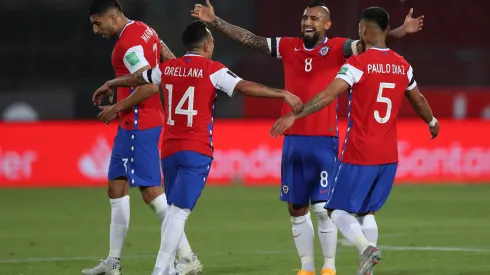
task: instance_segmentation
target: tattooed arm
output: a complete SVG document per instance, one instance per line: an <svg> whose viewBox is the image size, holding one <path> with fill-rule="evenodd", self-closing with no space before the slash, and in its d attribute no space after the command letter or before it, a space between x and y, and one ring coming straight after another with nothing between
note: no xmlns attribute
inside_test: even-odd
<svg viewBox="0 0 490 275"><path fill-rule="evenodd" d="M331 103L336 98L346 90L349 88L348 83L341 79L336 78L326 89L316 95L309 101L305 104L302 112L295 117L300 118L305 117L322 109Z"/></svg>
<svg viewBox="0 0 490 275"><path fill-rule="evenodd" d="M112 89L112 88L123 87L135 87L147 84L149 83L144 79L142 72L137 72L137 73L130 75L126 75L110 80L105 83L105 87L106 86Z"/></svg>
<svg viewBox="0 0 490 275"><path fill-rule="evenodd" d="M160 62L163 62L170 59L174 59L175 57L175 56L163 41L163 40L160 41L161 47L161 51Z"/></svg>
<svg viewBox="0 0 490 275"><path fill-rule="evenodd" d="M113 95L116 87L137 87L135 90L130 96L114 105L120 111L129 109L133 107L159 92L158 86L151 84L159 84L161 80L161 76L159 67L150 70L149 66L145 66L145 67L131 75L125 75L108 81L93 93L93 99L94 105L99 105L101 102L103 97L108 94Z"/></svg>
<svg viewBox="0 0 490 275"><path fill-rule="evenodd" d="M231 24L216 16L213 7L209 1L210 0L206 0L206 5L196 4L194 8L191 12L192 16L202 21L211 25L236 41L249 47L264 53L270 54L269 45L268 47L267 39L256 35L247 30Z"/></svg>
<svg viewBox="0 0 490 275"><path fill-rule="evenodd" d="M216 16L212 23L213 27L214 27L233 39L238 42L253 49L257 50L261 52L270 55L270 50L267 41L266 37L261 37L254 34L249 31L239 27L231 24Z"/></svg>

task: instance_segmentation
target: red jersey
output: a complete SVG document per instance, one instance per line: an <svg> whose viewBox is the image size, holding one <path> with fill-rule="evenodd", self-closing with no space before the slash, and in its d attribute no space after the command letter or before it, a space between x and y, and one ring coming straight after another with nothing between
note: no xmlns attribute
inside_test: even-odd
<svg viewBox="0 0 490 275"><path fill-rule="evenodd" d="M341 158L341 162L360 165L378 165L398 162L398 145L396 125L396 118L406 91L411 90L417 85L413 77L413 69L404 58L390 49L371 48L363 54L349 58L346 63L341 69L337 77L347 82L351 87L349 94L349 112L347 132Z"/></svg>
<svg viewBox="0 0 490 275"><path fill-rule="evenodd" d="M192 151L212 157L213 153L213 140L212 142L215 103L218 89L232 97L236 84L242 80L222 64L195 54L187 54L182 57L165 61L152 70L142 73L145 80L150 83L161 84L164 91L165 111L167 118L164 128L164 134L162 146L162 157L166 157L181 151Z"/></svg>
<svg viewBox="0 0 490 275"><path fill-rule="evenodd" d="M112 55L112 64L117 77L134 73L147 65L154 67L159 63L160 55L160 40L154 30L142 22L134 21L129 21L122 30L120 34ZM129 130L142 130L163 125L164 115L159 93L157 93L143 102L132 108L131 110L120 112L119 116L121 120L120 127ZM118 102L128 97L134 90L134 88L119 87L117 90L117 98Z"/></svg>
<svg viewBox="0 0 490 275"><path fill-rule="evenodd" d="M345 61L345 56L352 55L352 40L344 38L325 38L324 42L313 49L306 49L301 38L270 38L268 41L272 56L282 59L284 69L285 85L285 90L301 98L302 102L307 102L331 83L335 78L339 70ZM289 129L284 133L290 135L321 136L338 136L337 109L337 101L318 112L299 120ZM282 116L292 111L291 107L283 102L282 109Z"/></svg>

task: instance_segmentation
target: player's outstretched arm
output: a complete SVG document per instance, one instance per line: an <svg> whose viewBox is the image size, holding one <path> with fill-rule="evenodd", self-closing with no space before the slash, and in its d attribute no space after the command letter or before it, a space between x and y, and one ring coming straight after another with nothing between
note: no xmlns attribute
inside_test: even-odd
<svg viewBox="0 0 490 275"><path fill-rule="evenodd" d="M170 59L174 59L175 57L175 56L168 47L163 41L163 40L160 41L161 47L161 51L160 62L163 62Z"/></svg>
<svg viewBox="0 0 490 275"><path fill-rule="evenodd" d="M415 33L421 31L423 27L423 25L424 15L414 18L412 17L413 13L413 8L411 8L407 16L406 17L403 25L395 29L390 31L386 39L386 43L388 44L393 42L403 37L407 34Z"/></svg>
<svg viewBox="0 0 490 275"><path fill-rule="evenodd" d="M94 92L92 100L93 100L94 105L100 105L101 102L104 96L108 94L113 94L114 89L118 87L135 87L150 83L144 79L144 78L141 72L139 74L138 72L134 74L122 76L108 81Z"/></svg>
<svg viewBox="0 0 490 275"><path fill-rule="evenodd" d="M322 109L332 102L336 98L346 90L349 88L349 84L343 79L336 78L326 89L314 96L311 100L306 103L304 108L302 112L295 117L301 118L316 112Z"/></svg>
<svg viewBox="0 0 490 275"><path fill-rule="evenodd" d="M414 88L405 92L406 96L410 102L412 107L419 117L425 121L429 126L429 130L433 139L438 136L440 126L436 118L434 117L430 107L426 99L420 92L416 85Z"/></svg>
<svg viewBox="0 0 490 275"><path fill-rule="evenodd" d="M256 97L281 98L286 101L287 104L292 107L294 113L296 114L300 113L303 109L303 104L300 98L292 94L285 90L277 89L266 86L259 83L254 82L250 81L242 80L235 85L235 90L248 96Z"/></svg>
<svg viewBox="0 0 490 275"><path fill-rule="evenodd" d="M206 23L211 24L215 28L219 30L236 41L251 48L255 49L266 54L270 55L270 52L266 37L261 37L254 34L249 31L229 23L220 18L215 15L214 9L209 0L206 0L206 5L196 4L194 9L191 11L191 15L196 18Z"/></svg>
<svg viewBox="0 0 490 275"><path fill-rule="evenodd" d="M160 91L157 85L150 84L154 80L146 80L149 79L153 79L160 76L156 74L152 76L152 71L149 66L145 66L133 74L120 77L107 82L94 93L94 97L98 93L104 93L105 90L111 90L117 87L138 87L129 96L113 105L105 106L100 106L101 111L98 115L97 118L107 124L116 118L118 112L125 111L141 103ZM147 78L143 77L146 73Z"/></svg>
<svg viewBox="0 0 490 275"><path fill-rule="evenodd" d="M344 80L337 77L326 89L316 95L309 101L305 104L302 112L296 115L292 113L285 115L278 119L272 127L269 134L273 137L277 137L281 136L284 132L292 126L297 118L301 118L316 112L322 109L332 102L332 101L342 93L349 88L349 84Z"/></svg>
<svg viewBox="0 0 490 275"><path fill-rule="evenodd" d="M118 102L119 103L114 104L114 109L118 112L125 111L130 109L135 106L136 106L157 93L159 93L159 89L157 85L152 84L148 84L148 82L144 79L143 75L148 73L151 68L148 66L146 66L141 69L133 74L133 76L142 75L138 77L142 77L145 81L145 85L141 85L136 88L128 97L123 100ZM130 86L133 87L135 86Z"/></svg>

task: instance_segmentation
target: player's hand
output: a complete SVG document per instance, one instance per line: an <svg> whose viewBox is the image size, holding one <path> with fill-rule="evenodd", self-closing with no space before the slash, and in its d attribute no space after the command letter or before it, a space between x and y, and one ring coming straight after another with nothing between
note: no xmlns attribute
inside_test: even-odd
<svg viewBox="0 0 490 275"><path fill-rule="evenodd" d="M113 106L115 105L110 105L106 106L100 106L98 107L102 110L97 116L98 119L106 124L108 124L113 120L117 118L117 112L115 108Z"/></svg>
<svg viewBox="0 0 490 275"><path fill-rule="evenodd" d="M209 0L206 0L206 5L196 4L194 8L191 12L191 15L196 18L206 23L212 23L216 16L214 10L214 9Z"/></svg>
<svg viewBox="0 0 490 275"><path fill-rule="evenodd" d="M432 127L429 126L429 130L431 134L431 139L433 139L437 137L439 133L440 127L439 122L438 122Z"/></svg>
<svg viewBox="0 0 490 275"><path fill-rule="evenodd" d="M293 110L294 114L296 115L302 112L304 107L304 106L300 98L286 91L285 90L285 94L284 99L287 103Z"/></svg>
<svg viewBox="0 0 490 275"><path fill-rule="evenodd" d="M289 114L283 116L278 119L272 127L270 131L270 133L271 137L276 138L280 136L288 129L293 125L296 119L295 115L293 113L289 113Z"/></svg>
<svg viewBox="0 0 490 275"><path fill-rule="evenodd" d="M408 14L405 19L403 26L405 31L407 34L411 33L415 33L422 30L423 26L424 15L414 18L412 17L413 13L413 8L411 8Z"/></svg>
<svg viewBox="0 0 490 275"><path fill-rule="evenodd" d="M105 84L96 90L93 95L92 99L94 106L96 106L100 105L102 101L105 96L109 96L109 99L110 103L113 103L113 99L114 93L113 89L106 83Z"/></svg>

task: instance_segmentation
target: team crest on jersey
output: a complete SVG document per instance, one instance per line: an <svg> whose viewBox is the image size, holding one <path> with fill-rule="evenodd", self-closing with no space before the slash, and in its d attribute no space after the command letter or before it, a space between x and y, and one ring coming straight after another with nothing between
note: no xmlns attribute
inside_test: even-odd
<svg viewBox="0 0 490 275"><path fill-rule="evenodd" d="M327 46L325 46L321 48L319 52L320 56L325 56L327 55L329 51L329 47Z"/></svg>
<svg viewBox="0 0 490 275"><path fill-rule="evenodd" d="M284 194L287 194L289 190L289 187L285 185L282 187L282 189Z"/></svg>

